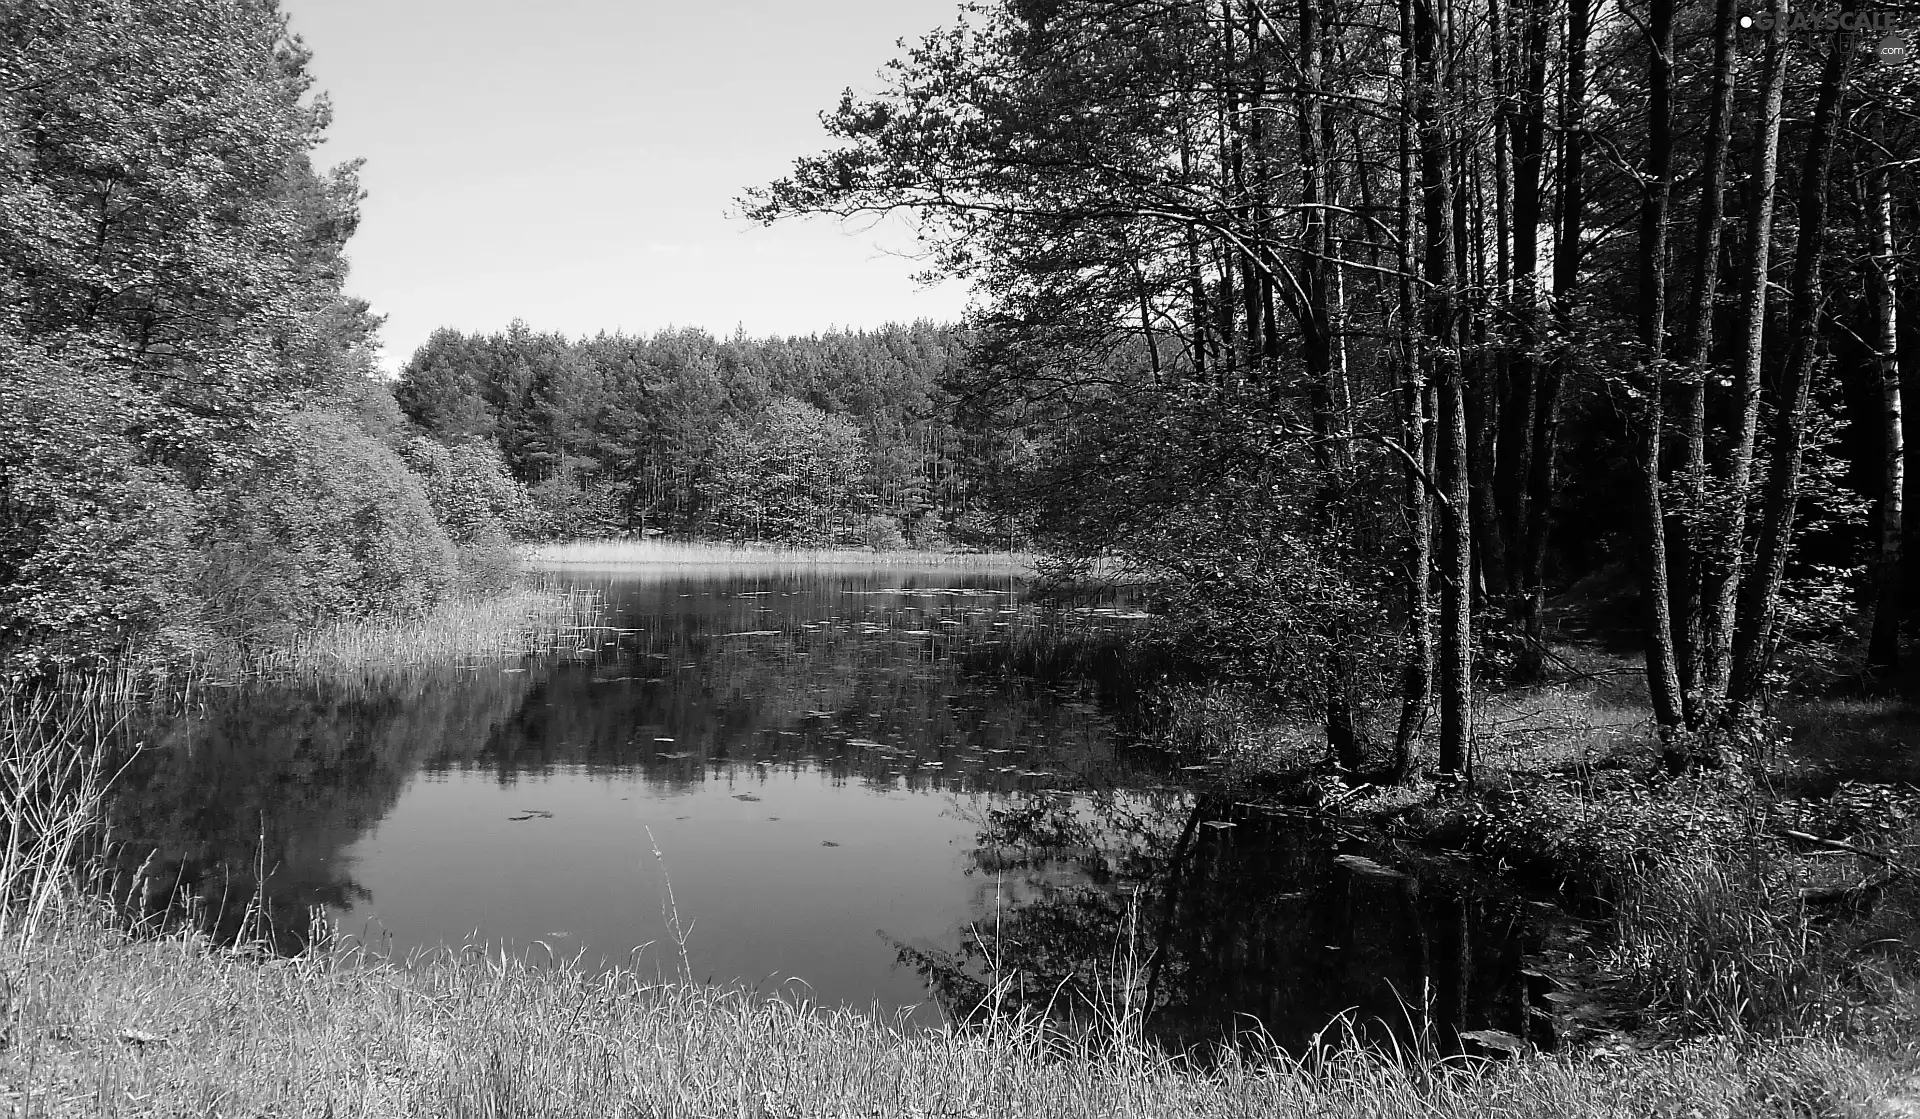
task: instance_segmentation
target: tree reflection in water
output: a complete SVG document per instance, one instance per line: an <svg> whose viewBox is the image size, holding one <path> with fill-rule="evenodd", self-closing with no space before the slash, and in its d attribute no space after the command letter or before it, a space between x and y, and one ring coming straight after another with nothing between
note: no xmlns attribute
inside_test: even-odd
<svg viewBox="0 0 1920 1119"><path fill-rule="evenodd" d="M122 897L136 917L179 917L187 904L197 924L224 942L253 938L289 955L307 946L316 912L344 909L364 894L337 855L384 818L424 760L456 747L477 751L502 731L528 695L528 676L451 670L400 672L295 685L209 689L189 709L151 712L134 726L139 745L110 789L108 805Z"/></svg>
<svg viewBox="0 0 1920 1119"><path fill-rule="evenodd" d="M1124 1006L1141 1016L1147 1036L1168 1050L1205 1052L1229 1036L1256 1032L1296 1052L1343 1013L1363 1039L1380 1042L1424 1032L1446 1051L1460 1051L1460 1032L1494 1028L1548 1046L1521 964L1545 932L1537 909L1522 898L1481 888L1462 871L1423 872L1423 879L1388 869L1335 832L1302 819L1258 812L1207 795L1134 790L1099 793L1021 795L984 815L971 871L977 880L973 923L956 952L897 946L901 960L920 970L950 1016L967 1021L993 1012L1038 1015L1073 1033L1105 1024Z"/></svg>

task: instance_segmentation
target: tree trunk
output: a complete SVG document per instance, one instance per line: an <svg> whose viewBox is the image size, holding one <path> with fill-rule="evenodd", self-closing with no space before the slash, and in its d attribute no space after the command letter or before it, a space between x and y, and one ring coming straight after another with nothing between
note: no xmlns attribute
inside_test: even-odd
<svg viewBox="0 0 1920 1119"><path fill-rule="evenodd" d="M1591 28L1592 0L1567 0L1566 61L1565 87L1560 111L1562 144L1558 223L1553 271L1553 307L1562 337L1572 332L1571 307L1578 280L1584 212L1585 105L1587 85L1587 47ZM1561 388L1573 357L1565 350L1538 363L1530 460L1524 600L1526 649L1532 663L1521 665L1536 672L1544 643L1545 569L1558 488L1557 461Z"/></svg>
<svg viewBox="0 0 1920 1119"><path fill-rule="evenodd" d="M1752 186L1754 196L1745 231L1749 253L1738 351L1734 373L1738 416L1734 443L1729 453L1724 509L1710 531L1714 539L1703 541L1696 554L1701 567L1703 614L1701 686L1704 706L1717 706L1725 702L1732 671L1732 644L1745 546L1747 514L1758 425L1770 255L1787 60L1784 27L1787 0L1769 0L1770 21L1766 42L1761 119L1757 128Z"/></svg>
<svg viewBox="0 0 1920 1119"><path fill-rule="evenodd" d="M1846 30L1835 35L1821 76L1819 98L1802 170L1794 275L1788 323L1789 347L1773 418L1763 514L1751 574L1742 582L1728 706L1737 719L1748 720L1756 711L1770 660L1779 594L1790 554L1799 493L1822 291L1820 265L1827 223L1828 182L1854 45L1854 33ZM1859 0L1843 0L1843 13L1856 13Z"/></svg>
<svg viewBox="0 0 1920 1119"><path fill-rule="evenodd" d="M1705 717L1703 697L1705 609L1700 553L1707 509L1707 467L1705 445L1706 387L1710 375L1725 189L1725 164L1731 129L1733 40L1739 0L1717 0L1714 30L1714 56L1711 98L1694 241L1695 270L1680 349L1683 367L1675 386L1675 404L1684 438L1681 472L1685 495L1681 509L1670 512L1669 535L1678 601L1675 608L1674 632L1687 724L1698 729Z"/></svg>
<svg viewBox="0 0 1920 1119"><path fill-rule="evenodd" d="M1398 131L1399 194L1397 212L1401 419L1401 439L1407 465L1403 475L1408 537L1403 551L1406 580L1406 650L1402 670L1402 708L1395 739L1394 764L1396 780L1409 778L1414 770L1414 741L1429 712L1435 664L1430 595L1432 560L1432 509L1425 466L1431 442L1424 361L1416 328L1417 302L1415 293L1413 128L1416 94L1413 0L1400 0L1402 103Z"/></svg>
<svg viewBox="0 0 1920 1119"><path fill-rule="evenodd" d="M1640 230L1639 333L1646 374L1644 407L1635 440L1641 503L1639 529L1645 618L1646 668L1650 697L1663 744L1684 721L1674 648L1660 470L1665 388L1666 216L1672 185L1672 94L1673 0L1651 0L1649 7L1649 86L1648 151Z"/></svg>
<svg viewBox="0 0 1920 1119"><path fill-rule="evenodd" d="M1509 17L1520 48L1519 95L1508 99L1503 117L1512 148L1512 287L1507 306L1515 335L1507 366L1509 389L1502 409L1496 485L1508 546L1509 595L1523 593L1529 583L1526 539L1529 523L1527 481L1531 466L1531 436L1537 404L1539 341L1538 237L1543 212L1541 188L1544 152L1547 0L1528 0Z"/></svg>
<svg viewBox="0 0 1920 1119"><path fill-rule="evenodd" d="M1440 395L1439 482L1447 496L1442 536L1441 725L1438 765L1443 774L1463 775L1472 734L1473 663L1472 598L1473 570L1468 438L1457 319L1451 159L1445 126L1440 116L1443 42L1436 0L1415 0L1417 100L1425 236L1427 295L1426 333L1430 376Z"/></svg>
<svg viewBox="0 0 1920 1119"><path fill-rule="evenodd" d="M1905 454L1900 371L1898 361L1897 292L1897 265L1890 172L1885 159L1885 143L1879 142L1877 155L1883 157L1869 177L1869 244L1873 259L1870 278L1875 314L1877 360L1882 402L1882 487L1878 518L1879 538L1875 569L1875 611L1868 653L1868 672L1885 680L1899 668L1902 609L1901 582L1905 472ZM1882 130L1876 126L1876 140L1882 139Z"/></svg>

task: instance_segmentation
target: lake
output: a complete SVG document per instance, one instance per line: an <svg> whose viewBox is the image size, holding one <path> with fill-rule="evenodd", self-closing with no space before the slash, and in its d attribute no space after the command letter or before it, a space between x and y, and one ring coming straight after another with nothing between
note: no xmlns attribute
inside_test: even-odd
<svg viewBox="0 0 1920 1119"><path fill-rule="evenodd" d="M152 913L191 893L208 927L298 951L317 917L343 939L391 956L465 946L783 990L823 1004L871 1007L925 1026L969 1017L984 1003L1071 1016L1124 999L1148 1009L1151 1032L1174 1047L1204 1044L1255 1022L1284 1044L1299 1045L1343 1011L1364 1025L1424 1017L1452 1029L1495 1028L1538 1038L1535 983L1520 968L1540 940L1539 909L1461 873L1385 874L1359 840L1304 819L1242 806L1207 788L1206 772L1136 733L1130 697L1090 677L1025 675L1015 651L1050 634L1140 624L1128 608L1035 609L1013 577L979 572L666 568L568 573L605 596L610 628L597 652L406 671L321 684L216 688L136 729L146 745L119 780L110 812L127 879Z"/></svg>

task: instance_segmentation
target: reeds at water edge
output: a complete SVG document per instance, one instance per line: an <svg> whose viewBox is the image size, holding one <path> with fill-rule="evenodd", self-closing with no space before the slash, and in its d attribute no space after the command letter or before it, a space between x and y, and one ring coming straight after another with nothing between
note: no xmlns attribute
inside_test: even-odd
<svg viewBox="0 0 1920 1119"><path fill-rule="evenodd" d="M1031 568L1033 556L1020 552L979 552L852 548L807 548L770 544L731 544L709 541L641 539L570 540L533 548L527 560L534 566L697 565L750 565L916 567L952 569L1025 571Z"/></svg>
<svg viewBox="0 0 1920 1119"><path fill-rule="evenodd" d="M336 674L482 659L494 659L592 650L605 638L606 601L600 591L588 588L564 588L548 583L488 598L452 600L418 617L344 619L296 633L281 642L214 659L205 674L215 678L257 677L274 678Z"/></svg>
<svg viewBox="0 0 1920 1119"><path fill-rule="evenodd" d="M0 840L0 944L22 946L33 939L50 912L76 893L77 879L90 844L98 842L108 746L121 718L113 677L98 677L80 684L78 692L13 682L0 683L0 812L4 812L4 838Z"/></svg>

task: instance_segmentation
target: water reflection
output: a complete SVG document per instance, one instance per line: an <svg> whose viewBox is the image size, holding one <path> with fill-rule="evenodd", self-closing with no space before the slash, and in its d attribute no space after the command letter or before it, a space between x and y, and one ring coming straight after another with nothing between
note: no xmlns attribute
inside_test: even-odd
<svg viewBox="0 0 1920 1119"><path fill-rule="evenodd" d="M1529 1008L1534 994L1522 960L1540 946L1542 911L1517 896L1480 887L1463 874L1430 868L1419 879L1385 866L1357 845L1304 819L1256 811L1226 801L1161 792L1015 797L987 812L973 857L973 874L992 886L978 891L972 936L951 952L899 948L953 1010L988 1007L1100 1022L1124 1007L1143 1018L1148 1034L1172 1050L1206 1049L1235 1032L1256 1031L1295 1049L1343 1013L1363 1037L1423 1029L1442 1047L1457 1047L1460 1031L1497 1029L1540 1044L1552 1043Z"/></svg>
<svg viewBox="0 0 1920 1119"><path fill-rule="evenodd" d="M1014 1000L1064 1010L1108 994L1122 971L1157 1036L1181 1047L1209 1040L1247 1014L1293 1044L1343 1010L1394 1021L1406 996L1447 1024L1525 1031L1515 960L1529 934L1519 904L1445 883L1357 874L1339 860L1338 838L1197 797L1177 786L1178 763L1123 733L1123 699L1083 678L1041 679L1012 670L1016 648L1057 628L1135 625L1124 611L1036 614L1007 577L947 572L666 571L579 575L606 593L612 629L592 655L396 672L321 686L216 690L186 712L149 720L111 813L129 865L144 864L144 904L159 910L182 890L200 896L223 935L266 933L282 951L301 947L311 911L391 952L478 939L523 951L678 970L667 875L694 977L788 986L825 1003L920 1005L920 1023L972 1012L997 962L1015 974Z"/></svg>

